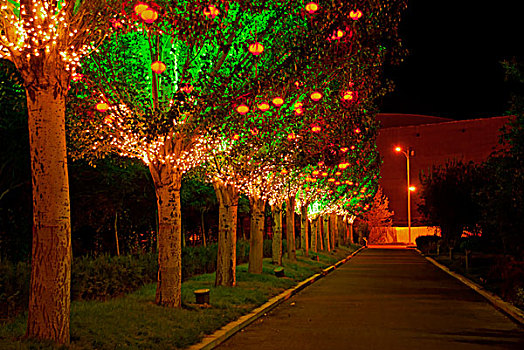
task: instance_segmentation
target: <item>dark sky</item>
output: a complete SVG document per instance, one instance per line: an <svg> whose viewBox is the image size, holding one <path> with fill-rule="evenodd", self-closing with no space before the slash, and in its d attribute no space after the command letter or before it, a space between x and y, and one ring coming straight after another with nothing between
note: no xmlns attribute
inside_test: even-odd
<svg viewBox="0 0 524 350"><path fill-rule="evenodd" d="M499 0L495 1L475 0L408 0L408 8L404 15L400 29L404 45L411 52L400 66L387 70L386 75L395 81L397 89L383 100L382 112L422 114L457 119L467 119L498 116L507 111L509 96L509 86L504 81L504 73L499 61L514 56L524 59L524 28L521 11L516 6L524 0Z"/></svg>

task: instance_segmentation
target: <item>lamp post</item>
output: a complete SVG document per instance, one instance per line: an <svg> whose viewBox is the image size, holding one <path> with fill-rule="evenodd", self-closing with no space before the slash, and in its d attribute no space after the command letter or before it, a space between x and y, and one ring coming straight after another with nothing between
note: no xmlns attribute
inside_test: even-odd
<svg viewBox="0 0 524 350"><path fill-rule="evenodd" d="M401 147L397 146L394 150L403 154L406 158L407 180L407 208L408 230L408 243L411 244L411 212L410 197L411 197L410 193L415 190L415 187L411 185L410 180L410 157L414 156L414 151L410 146L404 151Z"/></svg>

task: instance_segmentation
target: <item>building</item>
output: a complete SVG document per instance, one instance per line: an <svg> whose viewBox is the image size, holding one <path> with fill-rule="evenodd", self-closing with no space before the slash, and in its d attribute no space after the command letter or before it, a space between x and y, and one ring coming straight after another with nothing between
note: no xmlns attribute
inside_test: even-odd
<svg viewBox="0 0 524 350"><path fill-rule="evenodd" d="M406 227L408 222L407 217L407 181L406 156L394 150L398 146L404 149L411 148L415 153L410 159L410 183L420 189L420 174L431 170L433 166L442 165L451 160L473 161L479 163L487 159L492 152L500 148L499 140L501 133L501 128L509 121L509 117L499 117L480 119L456 121L444 118L418 115L394 114L379 114L377 118L381 125L377 138L377 144L379 152L383 160L381 171L381 179L379 183L389 200L389 207L395 214L393 218L393 225L399 227ZM412 226L425 226L422 214L418 210L418 206L421 202L416 189L411 194L411 220ZM427 232L420 229L414 229L415 233L411 237L412 243L418 234L416 232ZM405 236L402 240L407 240Z"/></svg>

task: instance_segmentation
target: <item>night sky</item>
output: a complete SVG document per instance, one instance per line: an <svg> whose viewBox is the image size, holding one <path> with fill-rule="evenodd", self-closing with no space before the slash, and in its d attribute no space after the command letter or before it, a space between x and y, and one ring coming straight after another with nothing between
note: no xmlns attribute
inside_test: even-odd
<svg viewBox="0 0 524 350"><path fill-rule="evenodd" d="M400 66L387 69L386 76L395 81L396 91L383 99L382 112L420 114L457 119L468 119L501 116L508 108L510 85L504 82L504 72L499 62L504 58L519 57L524 60L524 27L522 23L522 12L516 8L522 0L475 1L469 0L408 0L408 8L404 15L400 30L404 45L411 52Z"/></svg>

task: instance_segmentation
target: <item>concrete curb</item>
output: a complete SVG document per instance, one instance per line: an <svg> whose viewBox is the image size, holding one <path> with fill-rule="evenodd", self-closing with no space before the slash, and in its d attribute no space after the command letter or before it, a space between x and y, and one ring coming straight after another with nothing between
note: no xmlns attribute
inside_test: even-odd
<svg viewBox="0 0 524 350"><path fill-rule="evenodd" d="M204 337L202 341L187 348L189 350L209 350L216 347L238 332L288 299L306 287L330 273L343 264L362 251L366 247L361 247L356 251L333 265L323 269L321 273L318 273L299 283L295 287L291 288L272 298L265 303L249 313L226 325L212 334Z"/></svg>
<svg viewBox="0 0 524 350"><path fill-rule="evenodd" d="M426 256L418 249L415 250L424 257L424 258L439 268L453 277L457 279L481 295L498 310L507 316L513 321L519 325L524 327L524 312L518 308L509 303L504 301L498 296L492 293L476 283L465 277L457 273L452 271L447 267L441 264L434 259L430 257Z"/></svg>

